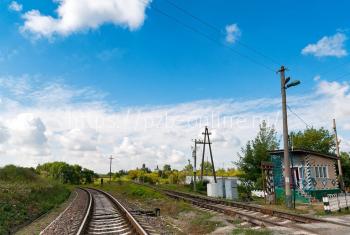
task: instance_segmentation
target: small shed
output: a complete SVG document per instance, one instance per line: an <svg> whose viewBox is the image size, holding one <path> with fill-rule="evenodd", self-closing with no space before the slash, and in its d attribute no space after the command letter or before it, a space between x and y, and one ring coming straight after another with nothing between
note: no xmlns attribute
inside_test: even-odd
<svg viewBox="0 0 350 235"><path fill-rule="evenodd" d="M309 201L314 198L320 200L323 195L340 192L337 176L336 166L337 156L330 154L325 154L313 151L302 149L290 150L290 158L291 180L290 185L292 189L294 189L295 196L297 200L305 201ZM271 162L273 162L274 167L273 171L275 188L276 188L277 197L284 195L284 169L283 150L276 150L274 151L270 151L271 158Z"/></svg>

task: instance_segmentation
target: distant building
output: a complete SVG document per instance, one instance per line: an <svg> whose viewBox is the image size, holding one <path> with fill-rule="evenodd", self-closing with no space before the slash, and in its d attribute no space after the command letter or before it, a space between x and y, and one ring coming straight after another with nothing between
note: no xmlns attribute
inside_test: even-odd
<svg viewBox="0 0 350 235"><path fill-rule="evenodd" d="M307 202L315 198L319 200L324 196L322 195L340 192L338 184L336 169L337 156L329 154L325 154L307 150L300 149L290 150L290 157L291 179L290 185L292 189L295 189L293 193L294 193L296 200ZM273 162L274 170L273 168L275 190L277 197L284 197L284 171L283 150L270 151L271 158L271 162Z"/></svg>

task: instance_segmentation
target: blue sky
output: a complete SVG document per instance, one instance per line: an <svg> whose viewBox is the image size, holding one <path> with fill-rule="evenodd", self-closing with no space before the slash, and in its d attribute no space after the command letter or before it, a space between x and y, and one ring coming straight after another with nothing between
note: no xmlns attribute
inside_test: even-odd
<svg viewBox="0 0 350 235"><path fill-rule="evenodd" d="M202 110L204 100L210 101L209 108L217 106L217 102L227 104L238 101L248 106L260 99L268 99L267 104L255 108L262 117L270 111L277 111L280 92L279 76L275 72L281 64L289 68L288 75L302 81L302 85L288 91L295 108L304 108L299 111L313 126L328 124L325 118L320 120L312 115L311 107L319 107L314 103L325 98L333 108L334 99L340 99L344 106L348 106L349 93L348 86L350 71L348 52L349 16L348 12L350 5L347 1L339 1L335 4L325 1L246 1L200 1L170 0L176 5L218 28L220 32L202 24L176 8L166 0L131 0L136 5L128 6L124 0L104 0L103 3L121 3L114 8L103 7L101 3L92 4L89 11L74 4L72 0L49 1L23 0L16 1L0 0L0 70L2 99L16 100L18 111L6 114L13 118L24 113L31 113L29 125L36 125L38 120L45 126L43 138L48 140L50 158L57 160L58 156L53 149L57 143L51 143L50 134L73 130L73 136L78 128L69 129L65 124L60 130L54 130L44 116L50 111L41 109L51 105L67 109L74 107L84 108L88 99L90 111L101 111L101 107L107 108L103 112L121 109L137 108L151 113L156 109L166 112L175 107L181 110L182 104L190 106L196 104ZM339 117L342 136L349 137L349 124L345 121L348 110L340 109L330 116ZM133 134L128 132L111 137L110 142L119 145L130 144ZM230 161L225 154L234 153L256 130L252 131L240 140L236 148L227 150L220 158L220 162ZM163 144L169 146L169 152L177 151L176 159L182 159L187 154L185 150L188 146L171 146L170 142ZM170 15L190 27L210 37L214 42L160 14L158 10ZM139 148L149 148L153 145L141 138L133 140L139 143ZM227 27L235 26L232 33L233 41L227 41ZM104 153L112 150L96 145L94 149ZM278 62L273 62L252 51L256 50ZM76 4L90 4L92 0L79 0ZM295 128L302 128L303 124L297 118ZM43 97L52 101L59 100L48 105ZM34 164L42 160L33 159L28 164ZM48 97L45 92L50 92L57 97ZM335 91L341 91L345 90L340 98ZM257 112L237 109L248 114ZM18 121L29 120L21 115ZM301 105L300 98L309 101ZM95 133L100 138L104 133ZM254 50L245 48L242 44L246 45ZM234 50L245 56L237 55ZM321 93L322 99L317 98ZM196 133L201 130L192 130Z"/></svg>
<svg viewBox="0 0 350 235"><path fill-rule="evenodd" d="M2 31L0 39L2 53L10 53L13 49L18 52L10 59L0 64L1 75L14 75L29 74L42 75L42 79L64 79L66 83L75 86L90 86L109 93L109 98L123 105L165 104L212 98L246 98L266 96L274 96L279 93L278 77L272 72L232 52L181 26L152 9L152 4L188 24L224 42L224 35L219 35L211 29L203 26L162 0L153 2L146 11L147 17L143 26L132 32L122 27L106 23L97 29L78 31L69 36L58 36L51 41L44 38L34 42L23 36L18 29L23 23L20 13L8 10L9 1L1 1L0 24ZM268 4L260 1L176 1L177 4L197 16L219 27L224 33L226 25L236 23L242 32L240 40L251 47L262 52L290 68L290 75L301 80L304 85L292 92L306 92L312 89L314 76L336 66L348 58L317 58L301 55L301 51L307 44L316 42L325 35L333 35L339 30L347 30L349 18L348 13L348 3L342 1L337 4L330 4L318 1L299 2L291 1L273 1ZM54 16L57 4L49 1L18 1L23 7L23 12L35 9ZM261 62L276 70L279 66L234 43L232 48ZM348 71L347 66L341 66L327 75L333 79ZM102 60L101 54L106 55Z"/></svg>

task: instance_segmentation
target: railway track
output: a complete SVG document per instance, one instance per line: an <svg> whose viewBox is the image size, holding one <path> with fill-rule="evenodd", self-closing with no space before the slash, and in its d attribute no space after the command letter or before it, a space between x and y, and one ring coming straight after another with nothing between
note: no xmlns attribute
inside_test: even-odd
<svg viewBox="0 0 350 235"><path fill-rule="evenodd" d="M186 201L198 207L204 208L208 210L214 211L237 217L255 226L266 227L274 227L274 229L288 229L298 234L324 234L318 229L307 227L308 224L322 224L327 223L346 227L350 227L350 225L342 223L326 220L319 218L291 213L272 209L268 209L261 206L253 205L230 201L212 198L206 196L196 195L189 193L182 192L157 188L158 187L149 186L158 191L160 191L170 197Z"/></svg>
<svg viewBox="0 0 350 235"><path fill-rule="evenodd" d="M141 235L152 234L155 232L151 228L146 225L142 225L123 205L112 196L105 192L95 189L84 189L89 195L89 205L86 211L84 219L76 235L87 234L126 234L137 234ZM146 231L150 230L151 232Z"/></svg>

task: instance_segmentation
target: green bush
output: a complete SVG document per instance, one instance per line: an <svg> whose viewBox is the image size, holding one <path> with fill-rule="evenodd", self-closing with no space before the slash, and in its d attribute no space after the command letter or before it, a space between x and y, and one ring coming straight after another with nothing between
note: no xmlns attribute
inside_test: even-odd
<svg viewBox="0 0 350 235"><path fill-rule="evenodd" d="M37 181L39 180L39 176L36 173L34 169L35 168L29 168L17 167L13 165L8 165L0 169L0 181L14 182L19 181L26 182Z"/></svg>
<svg viewBox="0 0 350 235"><path fill-rule="evenodd" d="M0 234L8 234L13 229L26 221L31 220L55 207L67 199L70 194L70 190L61 184L46 180L37 175L33 169L29 168L15 167L17 166L10 165L0 169Z"/></svg>

